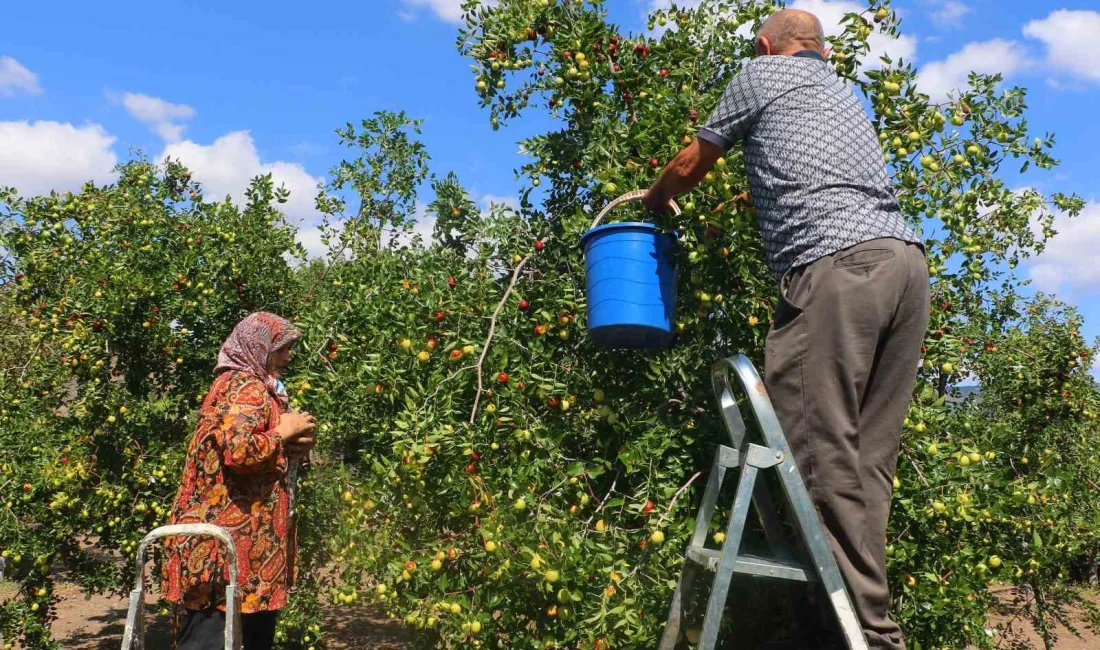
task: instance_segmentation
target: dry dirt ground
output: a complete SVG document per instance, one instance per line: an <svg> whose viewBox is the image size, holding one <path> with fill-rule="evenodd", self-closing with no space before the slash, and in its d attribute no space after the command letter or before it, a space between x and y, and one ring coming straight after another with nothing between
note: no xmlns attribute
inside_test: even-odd
<svg viewBox="0 0 1100 650"><path fill-rule="evenodd" d="M1016 611L1012 604L1018 592L1012 587L993 588L1001 604L1000 611L990 617L989 623L993 625L1006 626L1007 632L997 639L998 647L1008 650L1026 646L1024 642L1029 642L1039 649L1043 647L1039 636L1029 622L1014 615ZM1080 612L1074 612L1071 622L1079 633L1079 637L1074 635L1062 626L1058 626L1055 632L1057 639L1054 647L1058 650L1100 650L1100 635L1094 630L1087 629L1084 617ZM1090 601L1100 606L1100 592L1090 591L1087 596Z"/></svg>
<svg viewBox="0 0 1100 650"><path fill-rule="evenodd" d="M127 605L126 600L101 595L84 596L75 585L60 582L57 592L61 598L58 608L59 618L54 625L54 635L66 650L116 650L120 645ZM337 650L369 649L374 650L404 650L408 648L407 637L400 624L386 619L368 606L333 609L327 611L325 629L330 648ZM1081 637L1076 637L1060 627L1057 650L1100 650L1100 635L1089 632L1080 622ZM170 622L167 617L153 617L151 609L147 623L153 623L147 631L148 648L172 648ZM1017 646L1013 643L1027 639L1041 648L1038 637L1026 622L1017 621L1012 624L1017 633L1010 639L998 639L1000 648L1007 650ZM14 594L14 584L0 582L0 602ZM994 616L990 622L996 624L1013 620L1011 612L1005 611ZM1005 588L999 594L1007 609L1013 594L1011 589ZM1093 594L1093 600L1100 605L1100 594Z"/></svg>
<svg viewBox="0 0 1100 650"><path fill-rule="evenodd" d="M127 609L127 599L101 595L85 596L74 584L58 583L57 592L61 599L58 605L59 617L53 628L54 636L66 650L119 650ZM336 650L368 649L375 650L404 650L408 646L402 625L388 620L369 607L348 606L326 612L325 630L329 648ZM147 648L172 649L171 621L169 617L156 616L152 605L155 599L149 598L150 609L146 619L147 629ZM0 603L14 593L14 586L9 583L0 583Z"/></svg>

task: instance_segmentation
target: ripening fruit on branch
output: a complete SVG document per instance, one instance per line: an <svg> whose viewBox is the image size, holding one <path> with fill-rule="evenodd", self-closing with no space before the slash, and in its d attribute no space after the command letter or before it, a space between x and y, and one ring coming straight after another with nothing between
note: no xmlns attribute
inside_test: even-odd
<svg viewBox="0 0 1100 650"><path fill-rule="evenodd" d="M778 305L758 234L739 146L717 162L706 185L682 198L684 217L651 215L625 205L615 219L646 219L676 229L681 250L675 348L667 354L632 356L596 348L580 325L588 308L579 240L597 210L617 193L646 187L683 142L692 140L748 44L733 32L758 22L763 0L746 0L713 39L710 14L662 12L674 31L623 39L590 1L498 0L499 14L471 14L464 45L477 69L472 76L493 127L525 111L568 121L568 139L550 133L525 134L521 192L543 183L513 210L483 216L461 186L418 181L415 129L400 131L399 161L375 155L393 116L380 117L351 137L350 183L375 197L408 197L407 214L423 203L458 227L444 246L390 251L373 240L351 241L360 252L324 273L325 259L291 268L281 254L295 236L281 228L264 192L249 210L161 206L160 196L201 197L147 165L121 172L121 186L20 202L26 221L0 233L0 246L16 254L15 284L0 292L0 313L25 318L31 340L0 347L0 367L23 367L20 350L39 350L49 369L28 366L25 386L0 387L0 426L27 432L41 450L9 446L0 454L1 502L21 519L43 522L12 543L24 548L57 548L59 530L96 532L98 549L130 555L142 530L162 521L170 506L184 426L211 380L202 350L215 351L233 315L260 305L295 316L307 345L290 371L292 399L325 426L318 451L327 460L302 480L303 509L320 514L319 526L303 528L323 567L341 563L369 576L370 594L391 616L419 629L425 645L593 650L642 650L654 647L676 562L663 562L663 542L688 530L699 483L673 508L674 493L713 450L701 430L715 415L706 375L716 341L763 361L766 325ZM892 585L915 596L896 601L911 637L926 649L980 645L988 579L1026 576L1045 591L1093 532L1075 477L1096 474L1087 445L1098 409L1079 335L1056 335L1071 319L1053 315L1043 337L1027 341L1025 297L1016 294L1004 250L1027 252L1042 210L998 200L997 169L1016 152L1035 169L1050 142L1025 132L1023 106L979 85L936 107L917 95L921 81L894 65L867 70L864 40L897 27L889 3L877 0L831 41L833 66L868 96L902 209L924 236L937 302L894 486L908 502L893 509L900 538L888 550ZM162 428L155 400L111 378L161 373L190 410ZM115 473L103 466L69 476L66 471L110 448L126 449L128 419L143 444ZM319 648L316 622L279 631L282 646ZM990 555L1032 543L1033 528L1042 536L1041 573L1024 558ZM514 265L528 259L487 341L488 326ZM57 418L58 389L73 381L84 404ZM965 406L949 398L972 370L984 389ZM339 544L324 544L326 509L338 505ZM628 627L598 616L632 598ZM471 363L485 355L476 413ZM74 497L76 481L118 496ZM353 598L351 585L338 585L330 600L347 606ZM385 188L355 170L392 170ZM597 512L582 499L610 491L610 504ZM1072 198L1032 201L1070 214ZM725 531L711 532L710 548L725 544ZM194 262L217 253L219 270ZM362 234L345 227L336 244ZM531 563L509 571L512 554ZM159 258L140 252L153 241ZM919 609L934 600L935 618ZM185 338L173 321L193 329Z"/></svg>

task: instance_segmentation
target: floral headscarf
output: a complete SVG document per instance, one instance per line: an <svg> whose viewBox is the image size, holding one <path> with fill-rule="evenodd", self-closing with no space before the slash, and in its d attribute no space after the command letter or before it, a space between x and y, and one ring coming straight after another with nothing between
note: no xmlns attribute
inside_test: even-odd
<svg viewBox="0 0 1100 650"><path fill-rule="evenodd" d="M277 315L265 312L258 312L250 315L238 323L221 347L214 372L218 374L228 370L234 370L248 373L263 381L272 395L286 408L288 399L285 389L277 378L268 374L267 365L269 355L274 351L300 339L300 333L289 321Z"/></svg>

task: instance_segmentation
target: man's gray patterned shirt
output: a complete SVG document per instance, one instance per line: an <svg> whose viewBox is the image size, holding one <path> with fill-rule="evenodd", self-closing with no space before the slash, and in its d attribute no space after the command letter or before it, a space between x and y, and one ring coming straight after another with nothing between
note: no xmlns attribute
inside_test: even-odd
<svg viewBox="0 0 1100 650"><path fill-rule="evenodd" d="M876 133L861 103L848 85L834 73L817 52L805 51L793 56L764 56L750 60L728 86L698 137L727 149L743 139L745 165L770 267L780 277L788 270L872 239L893 238L920 244L920 240L908 226L891 187Z"/></svg>

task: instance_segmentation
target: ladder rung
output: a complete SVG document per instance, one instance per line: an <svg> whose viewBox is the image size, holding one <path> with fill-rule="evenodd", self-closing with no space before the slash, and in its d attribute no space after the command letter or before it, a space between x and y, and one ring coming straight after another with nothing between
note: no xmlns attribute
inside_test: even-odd
<svg viewBox="0 0 1100 650"><path fill-rule="evenodd" d="M723 467L728 468L736 468L740 467L740 455L738 450L723 445L719 447L718 464Z"/></svg>
<svg viewBox="0 0 1100 650"><path fill-rule="evenodd" d="M787 580L807 582L816 580L816 576L810 568L796 563L787 562L750 555L739 555L734 566L734 573L760 576ZM689 548L685 558L703 566L712 571L717 570L723 552L704 548Z"/></svg>

